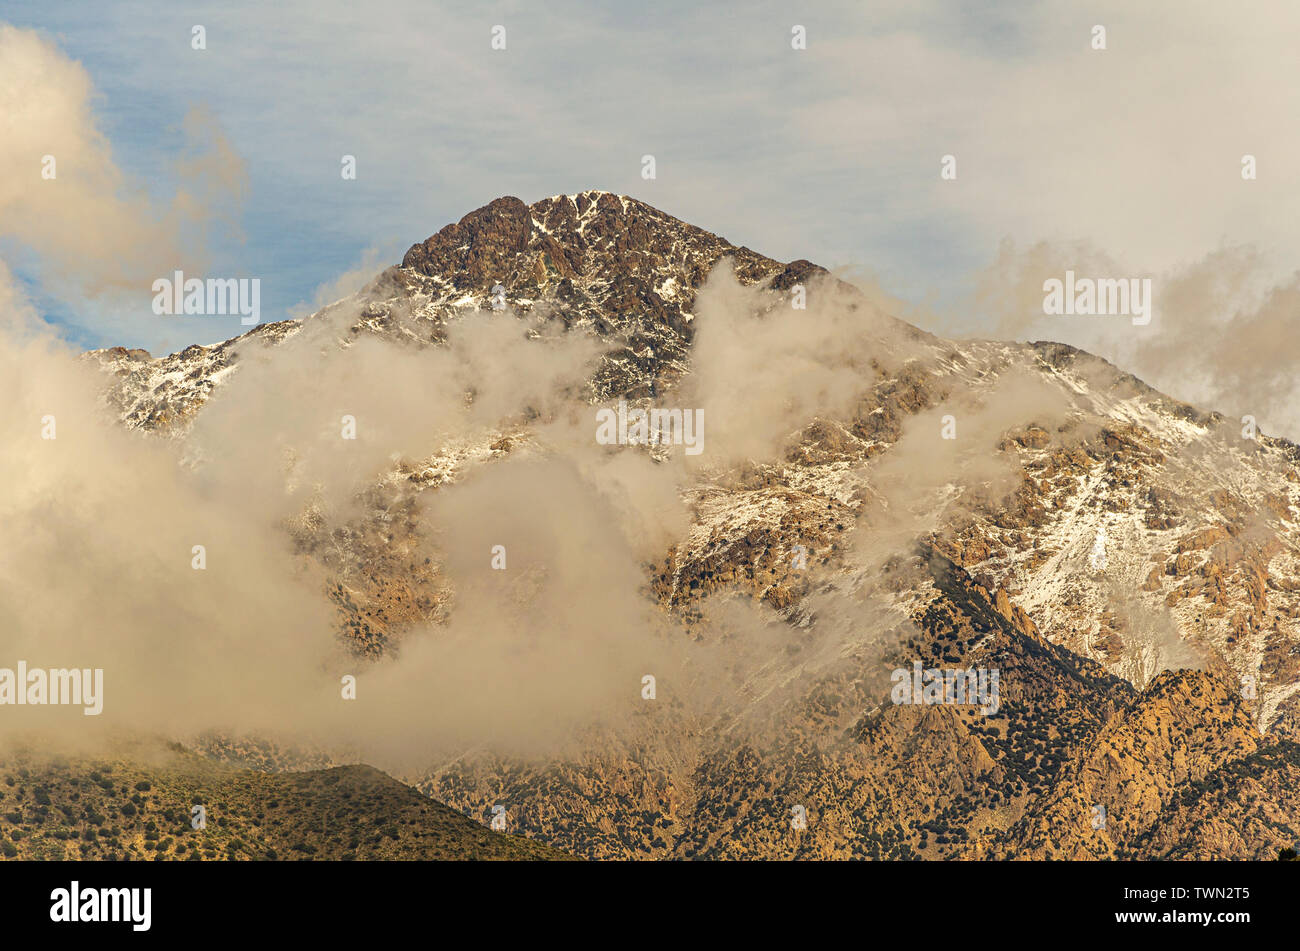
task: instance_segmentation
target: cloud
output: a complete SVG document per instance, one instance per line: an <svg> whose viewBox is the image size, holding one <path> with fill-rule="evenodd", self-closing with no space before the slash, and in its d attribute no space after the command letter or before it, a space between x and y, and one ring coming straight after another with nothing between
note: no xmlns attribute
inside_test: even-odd
<svg viewBox="0 0 1300 951"><path fill-rule="evenodd" d="M738 283L727 259L715 267L696 298L690 375L673 398L705 412L705 451L699 458L710 465L728 465L749 459L772 460L795 433L816 416L846 417L859 399L870 389L878 371L872 362L886 350L892 359L903 360L908 346L894 322L865 298L831 278L817 278L804 287L806 308L797 310L790 294Z"/></svg>
<svg viewBox="0 0 1300 951"><path fill-rule="evenodd" d="M1249 413L1263 432L1300 440L1300 425L1294 368L1300 356L1300 346L1290 328L1300 303L1300 276L1276 277L1262 252L1252 245L1224 246L1190 262L1162 272L1144 272L1086 242L1041 242L1022 248L1008 240L980 280L977 308L987 318L991 337L1027 340L1041 339L1065 342L1102 357L1171 396L1236 419ZM1045 316L1043 281L1063 278L1068 268L1080 277L1113 278L1150 277L1154 311L1149 326L1136 326L1124 316Z"/></svg>
<svg viewBox="0 0 1300 951"><path fill-rule="evenodd" d="M176 158L179 187L168 201L157 201L122 172L91 111L96 92L85 69L35 33L0 24L0 191L0 238L14 241L37 254L46 290L68 299L116 292L136 301L146 299L152 279L202 259L204 233L216 210L238 200L244 187L242 165L209 113L194 109L185 121L186 147Z"/></svg>
<svg viewBox="0 0 1300 951"><path fill-rule="evenodd" d="M36 735L48 746L85 747L122 732L261 734L412 772L469 748L538 755L567 749L591 729L632 741L667 722L647 717L641 678L656 676L666 720L680 724L746 710L757 742L764 719L793 689L771 665L794 635L775 610L737 597L718 597L690 634L649 596L647 570L690 525L683 489L691 474L681 453L658 462L641 449L596 444L594 409L577 399L602 347L586 335L555 333L548 320L509 313L469 312L449 324L436 347L347 331L373 303L363 294L328 309L272 350L251 339L240 349L237 375L213 395L188 432L163 440L125 431L100 402L101 372L51 336L13 289L4 291L10 312L0 335L0 395L12 409L0 422L0 438L9 449L0 463L0 515L15 534L0 556L4 590L0 666L103 668L104 704L100 717L84 717L80 708L27 707L4 719L5 733ZM348 575L291 529L306 516L320 520L324 543L346 545L350 531L378 517L390 553L432 563L451 594L443 622L412 624L379 662L345 651L325 589ZM832 306L829 289L820 310L812 308L801 375L838 364L849 310ZM826 669L841 659L840 645L873 639L828 606L824 625L798 635L807 671ZM461 452L463 463L455 480L417 494L391 473L443 451ZM788 329L754 336L750 360L789 340ZM713 307L739 308L738 289L723 275ZM384 515L408 500L415 504L415 530ZM485 452L502 431L517 434L506 452ZM341 697L342 676L357 677L357 700ZM357 439L344 439L341 415L355 417ZM56 439L41 438L45 417L56 419ZM507 568L492 567L496 545L503 546ZM195 545L203 546L204 567L195 569ZM391 317L418 327L412 314Z"/></svg>
<svg viewBox="0 0 1300 951"><path fill-rule="evenodd" d="M693 712L761 694L786 628L768 609L722 600L691 646L638 590L645 560L659 557L690 517L680 496L691 462L595 446L593 419L571 399L598 347L511 315L468 314L435 349L348 334L365 298L327 312L272 352L244 344L236 382L217 393L186 438L146 441L104 418L94 369L46 334L11 283L0 285L0 439L0 516L17 541L0 553L6 659L106 668L105 725L66 711L27 710L7 726L58 727L71 737L110 726L317 732L400 760L438 747L480 743L538 749L587 719L631 723L642 673L652 673ZM270 180L337 176L336 154L359 150L360 177L411 217L458 217L468 195L541 194L599 183L623 189L711 227L771 237L771 254L866 258L887 285L910 273L949 281L951 245L995 261L981 297L986 323L958 314L952 328L1032 332L1045 270L1074 266L1159 275L1156 323L1141 335L1093 323L1094 347L1124 349L1141 373L1276 417L1289 398L1287 325L1295 286L1276 282L1276 263L1223 239L1245 237L1287 254L1294 179L1286 86L1268 73L1284 55L1290 12L1255 21L1199 9L1101 6L1084 21L1029 10L1007 50L940 26L948 6L935 4L813 31L805 59L788 49L788 24L769 6L753 31L704 13L628 53L604 46L610 22L510 20L510 55L490 61L485 21L449 19L432 47L417 33L354 32L348 19L287 18L304 39L276 79L335 51L312 96L291 88L241 129ZM50 284L89 293L140 286L191 253L205 224L242 193L241 164L207 115L188 124L195 145L176 166L184 187L168 198L144 195L120 169L89 108L95 97L87 72L34 33L1 27L0 233L38 253ZM721 268L698 296L695 375L671 398L705 409L708 464L777 458L784 440L811 416L846 414L869 383L878 346L901 347L895 328L871 306L852 307L830 284L811 287L807 312L735 281ZM367 512L365 494L399 459L417 460L515 425L532 428L535 442L465 473L429 495L422 525L457 595L450 623L409 631L398 654L372 667L338 649L320 565L292 550L284 524L314 507L337 530ZM934 527L949 481L1004 491L1019 475L994 440L1032 404L1047 417L1066 411L1058 396L1010 376L978 402L952 398L912 420L888 456L856 473L874 488L853 557L864 571ZM236 45L214 20L212 59L245 97L268 86L257 30ZM339 231L376 218L372 199L345 208L331 196L302 215ZM863 618L823 606L826 660ZM756 65L765 85L700 84L701 75ZM384 83L422 95L386 97L355 77L382 59ZM202 87L205 64L181 71L171 51L163 59L186 92ZM1261 155L1262 181L1240 180L1239 152ZM1087 49L1091 19L1106 21L1111 49ZM356 705L339 697L339 675L360 671ZM639 180L639 156L657 154L661 179ZM958 181L938 180L939 158L958 155ZM511 569L491 569L492 545L505 544ZM58 179L39 179L45 153L57 157ZM955 416L959 440L939 438L945 414ZM58 439L40 439L45 416L58 420ZM191 568L194 544L206 546L207 568ZM339 278L327 298L356 285L356 273ZM582 92L596 97L585 112L567 108ZM344 416L356 420L357 440L343 439ZM391 320L428 330L400 309ZM594 52L573 69L572 47Z"/></svg>
<svg viewBox="0 0 1300 951"><path fill-rule="evenodd" d="M290 309L289 316L297 320L307 317L362 290L383 268L386 262L377 248L372 247L365 250L357 264L340 275L318 286L315 290L310 302L303 301Z"/></svg>

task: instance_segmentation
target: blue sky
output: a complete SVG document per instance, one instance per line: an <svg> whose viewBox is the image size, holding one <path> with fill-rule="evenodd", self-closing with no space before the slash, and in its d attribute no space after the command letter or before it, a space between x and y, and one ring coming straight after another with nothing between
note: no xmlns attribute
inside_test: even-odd
<svg viewBox="0 0 1300 951"><path fill-rule="evenodd" d="M625 193L775 258L806 258L877 283L911 319L941 331L1066 338L1120 360L1139 340L1130 326L1072 328L1035 321L1042 275L1023 264L1042 246L1065 250L1064 261L1105 260L1126 274L1157 274L1191 266L1227 245L1252 244L1277 255L1269 275L1289 273L1297 248L1300 153L1292 124L1300 83L1280 81L1297 70L1286 39L1300 23L1290 4L1261 3L1249 19L1210 3L1030 2L1000 6L935 0L823 3L768 2L711 8L696 4L486 3L103 4L10 0L2 17L14 26L38 31L86 69L94 88L93 114L128 182L163 201L175 190L184 118L195 106L208 110L238 156L248 183L243 199L217 208L233 225L212 231L208 273L261 278L263 320L287 317L372 251L377 269L446 224L502 194L531 200L595 187ZM132 345L163 352L240 333L237 319L162 319L148 313L149 293L128 304L64 298L35 255L10 233L0 247L43 313L79 346ZM1237 163L1244 152L1258 152L1268 173L1243 191ZM357 156L358 178L345 182L338 172L342 154ZM957 155L958 181L939 180L943 155ZM808 50L789 48L793 24L807 27ZM641 180L640 156L656 156L658 178ZM507 27L507 50L489 48L494 24ZM206 28L207 50L190 49L192 25ZM1106 51L1089 45L1096 23L1109 31ZM1170 333L1171 321L1158 318L1143 334Z"/></svg>
<svg viewBox="0 0 1300 951"><path fill-rule="evenodd" d="M500 194L528 200L595 187L626 193L767 254L870 269L902 294L942 287L941 277L978 261L951 222L929 213L899 215L882 186L840 145L804 138L799 111L839 81L838 66L816 51L845 29L898 30L917 18L905 13L864 22L857 4L829 5L793 19L782 4L759 5L745 14L700 11L690 4L658 4L605 13L573 4L443 5L366 4L349 11L323 12L324 5L277 5L277 12L250 5L52 4L22 0L7 5L5 17L15 26L40 30L87 70L96 88L95 115L121 169L152 192L167 193L183 118L194 105L209 109L245 163L249 189L238 215L239 236L217 236L213 272L262 277L264 320L282 317L374 248L383 263L396 262L408 246ZM139 322L134 340L107 339L84 316L82 301L60 301L28 282L43 310L85 347L120 343L167 349L197 342ZM967 24L941 19L935 35L969 43L969 28L985 30L991 50L1014 51L1015 31L1002 17ZM345 182L338 172L342 154L357 155L358 178ZM807 26L809 51L790 50L792 23ZM214 339L239 330L208 322L188 330ZM490 50L490 29L499 22L507 27L507 50ZM190 49L190 28L198 22L208 32L205 52ZM658 180L640 179L640 156L656 155Z"/></svg>

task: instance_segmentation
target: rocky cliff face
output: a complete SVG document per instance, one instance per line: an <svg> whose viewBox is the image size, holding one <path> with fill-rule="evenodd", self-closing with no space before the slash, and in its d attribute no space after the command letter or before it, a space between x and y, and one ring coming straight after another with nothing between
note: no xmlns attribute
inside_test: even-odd
<svg viewBox="0 0 1300 951"><path fill-rule="evenodd" d="M517 312L553 315L569 329L591 330L617 345L606 357L592 382L593 398L651 396L680 377L686 367L696 292L719 259L729 257L741 283L769 282L775 289L788 288L825 271L806 261L782 264L672 217L634 199L596 191L545 199L530 206L513 197L499 198L409 249L400 266L382 272L359 296L365 301L351 334L369 332L422 342L437 341L445 322L468 310L493 308L495 287L502 287L501 300ZM275 343L298 330L299 321L286 321L258 326L242 337L212 346L195 346L155 361L145 351L116 348L92 353L118 380L110 395L129 425L162 432L181 427L235 366L234 345L251 337Z"/></svg>
<svg viewBox="0 0 1300 951"><path fill-rule="evenodd" d="M694 523L646 572L646 589L686 636L718 606L739 598L767 605L789 624L789 649L773 659L750 707L715 714L663 704L630 734L593 735L586 756L536 764L470 754L430 765L421 788L473 815L504 799L523 832L592 857L1267 857L1298 839L1294 790L1300 717L1300 575L1296 526L1300 457L1286 440L1243 437L1235 424L1167 397L1101 360L1061 344L946 341L886 319L856 406L842 415L806 419L780 457L705 476L688 489ZM609 344L581 399L655 399L678 388L692 368L696 296L713 267L728 257L741 284L766 287L773 302L828 276L809 262L779 263L623 196L588 191L533 203L502 197L416 245L356 297L325 309L358 313L337 343L374 333L416 346L438 346L450 321L497 303ZM414 622L440 622L450 604L445 586L424 559L413 517L422 493L532 446L526 421L476 447L429 447L429 458L400 461L373 504L385 520L301 529L300 548L329 567L342 633L361 651L382 652ZM179 436L217 387L238 385L238 341L157 358L121 348L92 354L112 377L108 398L130 427ZM952 478L916 479L905 505L885 486L914 426L934 426L956 405L958 425L998 403L1000 416L986 450L1007 480L954 469ZM969 706L892 703L891 670L921 666L999 670L999 710L986 716ZM925 514L903 522L908 538L889 558L866 557L874 539L897 527L904 507ZM1008 380L1032 380L1041 398L1008 407L997 402ZM867 598L879 609L867 620L835 629L830 618ZM301 322L280 322L244 335L274 344L300 331Z"/></svg>

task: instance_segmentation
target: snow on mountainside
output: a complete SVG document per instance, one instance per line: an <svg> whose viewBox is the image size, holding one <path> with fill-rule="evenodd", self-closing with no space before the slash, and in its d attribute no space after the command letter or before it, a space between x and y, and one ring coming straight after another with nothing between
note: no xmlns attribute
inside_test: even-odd
<svg viewBox="0 0 1300 951"><path fill-rule="evenodd" d="M571 196L556 196L528 206L516 198L500 198L409 249L400 267L387 269L360 293L361 316L350 333L370 332L413 341L437 340L437 327L463 311L493 307L493 286L502 285L505 303L520 313L558 313L570 329L591 330L622 345L607 357L593 382L593 397L617 393L633 397L653 394L679 377L686 366L695 293L718 259L729 256L742 283L770 280L774 288L787 288L823 270L803 260L785 266L624 196L592 190ZM236 366L235 345L258 339L274 344L297 331L302 321L284 321L260 326L233 340L210 346L195 346L156 360L144 351L115 348L91 352L118 379L109 396L129 426L160 431L182 427Z"/></svg>
<svg viewBox="0 0 1300 951"><path fill-rule="evenodd" d="M1026 474L1014 509L990 512L960 533L952 548L959 562L992 589L1003 588L1053 640L1100 662L1140 687L1166 667L1228 665L1238 678L1254 678L1261 723L1267 726L1300 689L1300 644L1294 631L1300 607L1297 597L1297 504L1300 500L1300 459L1295 446L1281 439L1244 439L1236 425L1168 399L1096 359L1056 344L1034 348L1041 372L1065 391L1078 411L1102 427L1083 447L1062 446L1056 434L1039 431L1008 439L1007 450L1019 455ZM1002 345L979 345L1007 354Z"/></svg>
<svg viewBox="0 0 1300 951"><path fill-rule="evenodd" d="M1095 445L1071 446L1045 430L1009 440L1003 450L1017 456L1026 473L1017 511L990 511L958 529L942 547L992 590L1004 589L1048 637L1106 665L1139 687L1169 664L1226 663L1240 676L1258 677L1261 721L1268 725L1300 691L1300 642L1294 630L1300 607L1295 504L1300 500L1300 471L1295 447L1281 439L1245 440L1220 418L1169 399L1097 359L1060 344L946 343L914 332L935 357L901 414L918 412L948 386L978 391L1012 368L1029 368L1060 389L1079 417L1105 426ZM616 344L591 381L591 398L652 396L673 385L688 368L695 294L716 262L731 257L738 280L784 290L826 272L804 260L784 265L624 196L592 191L525 204L514 198L500 198L409 249L401 265L381 273L359 296L361 317L348 333L372 333L423 342L439 340L439 328L467 309L491 309L497 284L517 311L556 313L568 327L591 331ZM213 390L238 375L237 346L256 340L274 344L299 331L302 321L281 321L213 346L195 346L156 360L143 351L115 348L91 353L115 379L108 396L128 426L159 432L182 431ZM847 435L849 442L833 453L811 454L779 475L808 500L825 494L842 506L846 465L872 458L898 435L887 428ZM738 518L732 497L717 516L731 521L724 534L740 535L798 505L751 506L752 525ZM691 537L717 534L702 522ZM877 406L865 429L880 429ZM1104 569L1092 553L1101 538Z"/></svg>
<svg viewBox="0 0 1300 951"><path fill-rule="evenodd" d="M848 626L848 634L817 656L773 657L761 680L746 685L756 708L776 706L788 747L764 760L767 770L721 743L735 724L668 719L641 738L671 769L650 766L632 741L558 768L561 778L470 758L431 770L423 789L467 811L488 807L507 788L522 830L588 856L784 854L773 830L789 823L779 803L816 801L836 788L836 804L822 810L840 832L809 837L799 855L1007 855L1080 809L1085 830L1094 777L1082 765L1138 754L1147 764L1137 777L1116 773L1115 788L1137 796L1146 810L1104 845L1072 838L1064 854L1150 854L1151 846L1245 856L1263 851L1273 832L1254 841L1208 842L1166 810L1198 815L1203 788L1192 789L1185 769L1160 770L1168 741L1196 764L1194 783L1254 752L1260 730L1278 739L1300 739L1300 452L1285 439L1243 437L1239 427L1212 413L1170 399L1104 361L1062 344L946 341L885 317L868 356L873 372L854 408L834 418L808 418L780 457L731 471L706 470L687 491L694 521L687 532L649 569L649 590L687 628L728 597L748 596L769 606L800 632L821 626L867 590L887 614L900 666L924 656L936 662L1001 664L1007 678L1004 725L991 728L945 709L881 708L880 631ZM354 298L334 304L325 313L358 314L338 343L371 333L419 346L437 346L448 322L501 300L520 315L547 316L610 344L588 386L588 401L653 399L673 390L690 371L697 295L709 273L723 257L744 285L761 285L784 301L795 286L832 281L823 269L803 260L784 265L626 197L593 191L533 203L501 197L411 248ZM301 329L303 321L265 325L229 342L157 358L124 349L90 353L111 377L107 397L126 425L159 434L182 434L216 388L238 385L239 347L258 340L273 346ZM358 649L381 652L405 625L444 617L446 596L435 570L409 568L398 542L417 548L388 514L381 532L356 529L349 557L366 570L351 573L345 563L327 563L342 581L329 593ZM537 449L525 425L486 437L482 446L430 447L428 459L402 461L384 484L416 494L456 479L466 468ZM979 450L989 456L967 470L915 458L919 432L928 453L952 413L960 433L986 417ZM1207 745L1195 728L1171 740L1161 723L1172 708L1178 719L1221 723L1229 739ZM1264 753L1275 799L1292 786L1288 754ZM657 813L644 833L626 834L618 808ZM910 541L875 561L868 553L900 525ZM926 831L955 823L981 832L949 839ZM808 570L794 569L792 555L807 553ZM1007 393L1034 393L1005 406Z"/></svg>

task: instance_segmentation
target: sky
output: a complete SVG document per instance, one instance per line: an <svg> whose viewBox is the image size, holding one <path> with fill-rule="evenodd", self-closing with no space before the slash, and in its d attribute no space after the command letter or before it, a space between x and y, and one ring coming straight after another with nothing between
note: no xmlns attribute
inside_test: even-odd
<svg viewBox="0 0 1300 951"><path fill-rule="evenodd" d="M1185 399L1233 401L1256 358L1244 354L1226 380L1208 342L1274 352L1285 321L1256 313L1293 281L1300 247L1300 69L1293 51L1300 9L1285 2L1028 2L998 6L928 0L727 5L550 3L60 3L8 0L0 21L37 35L85 73L88 119L107 144L117 186L155 208L182 212L173 266L262 281L262 320L301 315L341 275L398 263L406 248L496 197L540 198L594 188L624 193L776 259L810 259L889 295L900 315L938 333L1070 341L1133 368ZM238 319L158 317L147 285L106 296L67 281L22 220L0 204L0 255L44 316L76 347L139 346L159 354L241 333ZM1067 321L1041 314L1042 280L1070 268L1104 277L1152 277L1156 319L1141 328L1124 319ZM1242 397L1265 418L1300 431L1277 384L1267 397ZM1221 272L1226 254L1239 274L1230 291L1197 291ZM193 188L192 135L208 142L201 189ZM356 180L340 176L343 155L356 156ZM642 155L655 155L656 179L642 179ZM1242 157L1255 156L1258 177L1242 179ZM207 49L192 49L193 26L203 25ZM795 25L806 28L806 49L791 48ZM940 177L945 155L955 156L956 178ZM496 25L506 27L506 49L490 46ZM21 155L22 168L39 169L40 155Z"/></svg>

